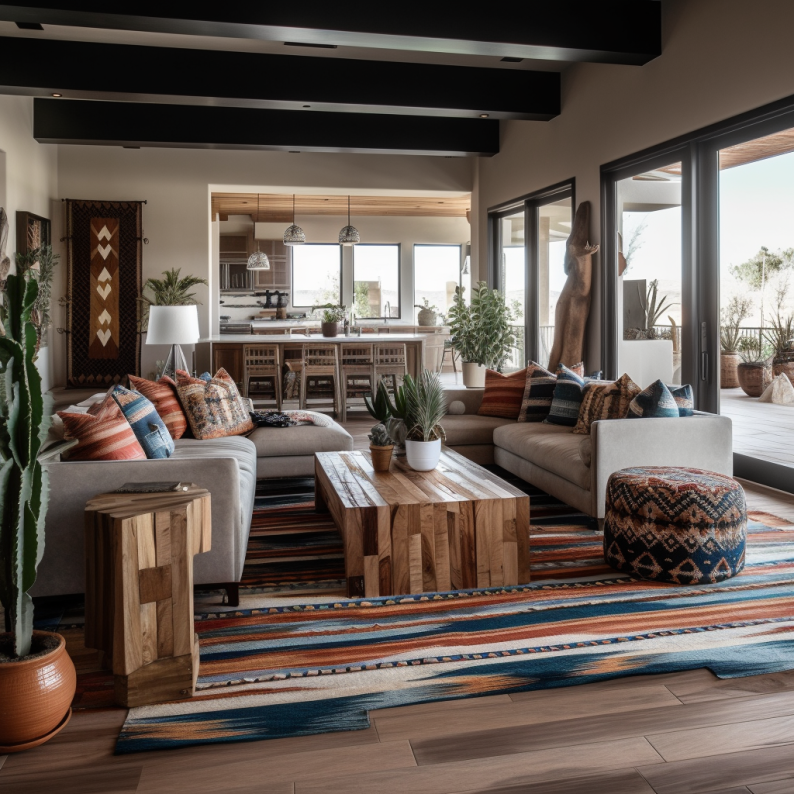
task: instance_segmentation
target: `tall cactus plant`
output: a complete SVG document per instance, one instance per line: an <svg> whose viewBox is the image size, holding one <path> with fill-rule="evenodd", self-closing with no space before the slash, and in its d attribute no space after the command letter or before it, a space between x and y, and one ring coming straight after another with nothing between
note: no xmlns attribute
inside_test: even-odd
<svg viewBox="0 0 794 794"><path fill-rule="evenodd" d="M28 592L34 583L37 567L44 552L44 523L48 502L48 476L37 457L51 420L51 399L42 393L42 379L34 364L37 342L37 330L30 317L39 294L36 280L17 275L8 277L1 319L4 332L0 339L0 600L11 615L11 628L14 633L14 653L20 657L30 654L33 626L33 604Z"/></svg>

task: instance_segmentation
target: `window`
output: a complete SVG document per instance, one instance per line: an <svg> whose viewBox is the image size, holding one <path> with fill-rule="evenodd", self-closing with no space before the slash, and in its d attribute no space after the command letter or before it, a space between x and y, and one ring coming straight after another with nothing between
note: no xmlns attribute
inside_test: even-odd
<svg viewBox="0 0 794 794"><path fill-rule="evenodd" d="M440 313L446 314L453 303L456 289L460 284L461 272L461 245L440 245L418 244L414 246L415 304L424 305L425 300Z"/></svg>
<svg viewBox="0 0 794 794"><path fill-rule="evenodd" d="M293 291L291 304L295 307L310 307L316 304L332 303L341 304L341 246L337 244L306 244L292 248L292 268L293 272L292 285Z"/></svg>
<svg viewBox="0 0 794 794"><path fill-rule="evenodd" d="M525 214L523 206L518 212L500 219L501 263L501 270L499 274L499 281L507 305L513 310L516 345L504 366L505 371L512 371L522 368L525 364L525 325L524 320L526 304L526 253Z"/></svg>
<svg viewBox="0 0 794 794"><path fill-rule="evenodd" d="M353 284L354 288L353 309L357 318L381 319L401 317L400 300L400 246L396 244L359 244L353 248Z"/></svg>

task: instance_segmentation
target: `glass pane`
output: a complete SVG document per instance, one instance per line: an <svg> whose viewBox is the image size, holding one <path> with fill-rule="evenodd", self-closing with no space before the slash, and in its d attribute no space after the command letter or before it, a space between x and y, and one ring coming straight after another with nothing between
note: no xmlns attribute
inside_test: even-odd
<svg viewBox="0 0 794 794"><path fill-rule="evenodd" d="M341 247L337 244L305 244L292 248L293 266L293 286L292 305L296 307L308 307L318 304L330 303L337 304L341 303L340 281Z"/></svg>
<svg viewBox="0 0 794 794"><path fill-rule="evenodd" d="M794 204L794 129L784 131L720 151L720 216L721 374L720 411L732 418L734 452L794 467L794 453L791 442L794 437L794 411L788 406L760 402L757 398L772 376L784 372L794 380L794 342L787 344L794 336L794 235L791 226Z"/></svg>
<svg viewBox="0 0 794 794"><path fill-rule="evenodd" d="M666 384L681 384L681 302L682 298L681 185L681 163L676 163L623 180L618 183L618 248L619 252L618 305L619 339L618 374L626 373L643 389L659 378Z"/></svg>
<svg viewBox="0 0 794 794"><path fill-rule="evenodd" d="M564 269L566 243L572 229L572 203L570 197L539 207L538 214L539 318L539 362L544 368L548 365L551 348L553 343L555 316L557 301L567 278Z"/></svg>
<svg viewBox="0 0 794 794"><path fill-rule="evenodd" d="M460 283L461 265L461 245L414 245L415 303L423 306L425 300L440 313L445 315L453 303L456 288ZM419 309L415 308L413 313L417 316Z"/></svg>
<svg viewBox="0 0 794 794"><path fill-rule="evenodd" d="M399 263L400 249L399 245L356 245L353 252L354 311L357 318L400 318L399 289Z"/></svg>
<svg viewBox="0 0 794 794"><path fill-rule="evenodd" d="M513 308L515 332L517 342L502 370L508 372L523 368L526 364L525 351L525 331L524 327L525 307L526 264L525 255L525 217L523 210L515 214L501 219L501 282L507 305Z"/></svg>

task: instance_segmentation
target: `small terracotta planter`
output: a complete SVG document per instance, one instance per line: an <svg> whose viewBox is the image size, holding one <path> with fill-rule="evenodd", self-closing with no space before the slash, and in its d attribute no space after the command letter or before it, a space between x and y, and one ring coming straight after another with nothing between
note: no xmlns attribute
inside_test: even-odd
<svg viewBox="0 0 794 794"><path fill-rule="evenodd" d="M740 386L747 396L754 397L760 397L764 390L772 380L772 372L770 367L762 363L743 363L738 364L737 374Z"/></svg>
<svg viewBox="0 0 794 794"><path fill-rule="evenodd" d="M321 322L321 328L323 337L336 337L338 334L338 322L331 323Z"/></svg>
<svg viewBox="0 0 794 794"><path fill-rule="evenodd" d="M370 445L370 449L373 468L377 472L388 472L389 470L394 445L382 446L374 446Z"/></svg>
<svg viewBox="0 0 794 794"><path fill-rule="evenodd" d="M71 716L71 704L76 688L76 674L74 665L66 650L66 643L62 636L51 632L33 631L33 653L51 638L57 638L57 645L45 653L17 661L0 662L0 755L22 751L42 744L58 733L68 722ZM5 644L11 640L12 634L0 634L0 643Z"/></svg>
<svg viewBox="0 0 794 794"><path fill-rule="evenodd" d="M737 373L737 369L741 359L738 353L729 353L723 352L720 356L720 387L724 389L729 388L738 388L740 384Z"/></svg>

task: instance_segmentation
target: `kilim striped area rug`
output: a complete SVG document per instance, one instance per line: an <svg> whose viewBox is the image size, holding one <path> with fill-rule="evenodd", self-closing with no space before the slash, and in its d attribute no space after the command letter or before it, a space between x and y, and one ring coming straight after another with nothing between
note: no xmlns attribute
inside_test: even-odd
<svg viewBox="0 0 794 794"><path fill-rule="evenodd" d="M369 710L435 701L574 685L610 678L707 667L720 677L746 676L794 668L794 525L766 513L750 514L746 569L737 577L715 585L675 586L636 581L609 568L603 561L600 533L590 520L538 491L531 494L531 532L532 584L517 587L352 601L342 597L339 562L330 524L313 514L310 488L298 485L292 493L260 490L245 579L246 590L239 609L202 609L197 599L196 629L200 637L201 661L197 695L188 701L131 709L117 742L118 754L207 743L244 741L367 728Z"/></svg>

